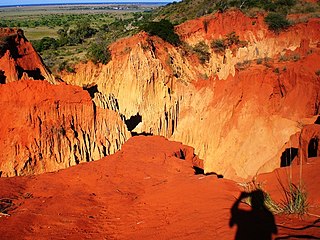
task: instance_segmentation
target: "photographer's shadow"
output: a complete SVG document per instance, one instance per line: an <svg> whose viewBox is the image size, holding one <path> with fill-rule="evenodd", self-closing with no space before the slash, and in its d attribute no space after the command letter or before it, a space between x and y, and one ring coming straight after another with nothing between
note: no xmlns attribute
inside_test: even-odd
<svg viewBox="0 0 320 240"><path fill-rule="evenodd" d="M237 224L237 230L235 238L237 240L249 239L252 240L272 240L272 234L277 234L277 228L275 222L274 216L267 208L264 203L264 192L260 190L256 190L249 193L245 192L241 192L240 196L233 205L231 209L231 216L229 224L230 228ZM247 197L251 198L251 210L245 210L239 209L239 205L241 201Z"/></svg>

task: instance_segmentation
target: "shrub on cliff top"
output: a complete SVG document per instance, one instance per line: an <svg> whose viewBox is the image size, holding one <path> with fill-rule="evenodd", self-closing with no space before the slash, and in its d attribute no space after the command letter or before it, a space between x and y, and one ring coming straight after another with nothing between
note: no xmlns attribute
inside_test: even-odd
<svg viewBox="0 0 320 240"><path fill-rule="evenodd" d="M298 1L294 0L262 0L264 1L258 0L220 0L216 2L216 6L215 9L221 11L219 12L223 12L227 10L228 8L235 7L241 10L246 10L254 8L261 9L267 11L284 12L288 12L292 7L296 5Z"/></svg>
<svg viewBox="0 0 320 240"><path fill-rule="evenodd" d="M174 26L170 21L166 20L162 20L158 22L148 22L145 24L141 26L141 30L145 31L146 32L151 35L155 35L172 44L173 45L178 46L181 42L178 35L174 32Z"/></svg>
<svg viewBox="0 0 320 240"><path fill-rule="evenodd" d="M101 43L92 43L88 49L87 56L87 57L95 63L99 63L106 64L111 60L111 55L110 51L106 45L107 44Z"/></svg>
<svg viewBox="0 0 320 240"><path fill-rule="evenodd" d="M36 40L32 41L32 44L37 51L40 52L44 51L45 50L52 49L56 50L59 46L59 44L57 40L53 38L49 37L45 37L40 40Z"/></svg>
<svg viewBox="0 0 320 240"><path fill-rule="evenodd" d="M285 29L289 27L290 25L289 21L288 21L284 15L277 13L269 13L265 18L264 20L268 26L269 30L271 30L275 32L280 32L280 31Z"/></svg>

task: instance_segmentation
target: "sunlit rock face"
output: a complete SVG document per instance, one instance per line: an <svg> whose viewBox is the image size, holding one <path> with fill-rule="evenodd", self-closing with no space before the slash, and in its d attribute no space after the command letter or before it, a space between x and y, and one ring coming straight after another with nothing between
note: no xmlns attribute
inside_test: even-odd
<svg viewBox="0 0 320 240"><path fill-rule="evenodd" d="M98 108L94 105L88 93L79 87L64 85L52 85L45 81L22 80L6 84L0 85L0 146L1 150L0 157L0 170L1 176L10 176L36 174L65 168L83 162L97 160L105 156L116 152L127 139L131 136L118 114L111 110Z"/></svg>
<svg viewBox="0 0 320 240"><path fill-rule="evenodd" d="M204 172L215 172L230 178L249 177L261 172L270 171L279 166L283 147L292 135L301 130L301 124L308 123L307 119L319 114L319 76L315 73L320 69L319 48L319 19L310 19L304 23L297 24L278 34L269 31L262 16L251 18L238 11L229 11L189 21L176 27L176 31L185 44L177 48L156 37L152 37L142 32L132 37L121 40L111 45L112 59L107 65L81 64L76 66L76 73L62 75L63 80L71 84L82 86L96 86L94 101L99 106L117 111L130 125L131 132L161 135L194 147L196 152L204 161ZM211 44L215 40L228 38L233 31L238 38L239 43L233 43L223 51L218 52ZM209 59L201 63L192 48L201 42L208 46Z"/></svg>

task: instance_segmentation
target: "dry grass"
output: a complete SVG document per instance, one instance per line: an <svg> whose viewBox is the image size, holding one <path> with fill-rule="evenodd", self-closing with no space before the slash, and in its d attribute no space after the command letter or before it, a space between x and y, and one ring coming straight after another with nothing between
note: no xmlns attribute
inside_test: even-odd
<svg viewBox="0 0 320 240"><path fill-rule="evenodd" d="M262 191L264 194L264 205L274 214L278 214L284 211L283 210L272 198L271 198L270 194L263 190L263 183L259 182L257 182L254 178L252 181L243 183L238 183L243 189L245 192L250 193L255 191L258 190ZM251 200L250 198L246 198L244 201L244 203L250 205L251 207Z"/></svg>
<svg viewBox="0 0 320 240"><path fill-rule="evenodd" d="M308 203L307 192L305 188L302 184L296 185L290 182L287 187L279 180L283 192L284 198L280 203L276 202L271 198L270 194L263 190L263 183L258 182L254 179L252 181L244 183L237 183L242 187L245 192L250 193L260 189L264 194L264 205L274 214L296 214L300 216L308 213L308 209L309 205ZM251 206L251 198L246 198L243 202Z"/></svg>
<svg viewBox="0 0 320 240"><path fill-rule="evenodd" d="M288 187L283 186L281 182L281 184L284 195L284 199L280 204L283 213L290 214L296 214L300 216L301 216L308 213L308 209L309 205L308 203L307 192L305 188L302 184L296 185L290 182Z"/></svg>
<svg viewBox="0 0 320 240"><path fill-rule="evenodd" d="M35 40L39 40L43 38L43 37L47 37L58 38L58 36L57 31L58 31L60 27L51 28L45 27L37 27L33 28L23 28L26 38L30 41Z"/></svg>

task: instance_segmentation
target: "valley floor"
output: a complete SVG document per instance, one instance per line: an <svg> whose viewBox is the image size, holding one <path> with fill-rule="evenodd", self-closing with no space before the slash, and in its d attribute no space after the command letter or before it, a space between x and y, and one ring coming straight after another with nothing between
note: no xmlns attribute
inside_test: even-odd
<svg viewBox="0 0 320 240"><path fill-rule="evenodd" d="M0 200L11 199L13 204L8 216L4 215L0 217L0 239L234 239L238 226L229 227L231 208L241 191L240 186L231 180L219 179L214 175L195 175L191 163L176 157L182 147L180 143L170 142L161 137L154 136L150 137L139 136L132 138L115 154L98 161L78 165L61 171L26 177L0 178ZM292 216L275 216L278 234L272 236L277 239L320 239L320 217L306 216L302 219ZM319 161L315 161L306 166L306 183L309 188L312 209L312 213L319 214L320 210L316 206L320 199L318 189L320 178L318 173L319 167ZM259 180L266 182L267 191L279 198L276 175L283 176L284 170L272 173L260 176Z"/></svg>

